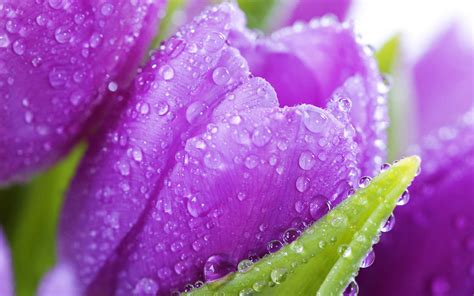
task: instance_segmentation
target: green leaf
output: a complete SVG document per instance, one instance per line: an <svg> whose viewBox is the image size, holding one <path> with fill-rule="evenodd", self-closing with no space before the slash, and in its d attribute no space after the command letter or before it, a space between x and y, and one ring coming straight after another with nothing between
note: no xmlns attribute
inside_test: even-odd
<svg viewBox="0 0 474 296"><path fill-rule="evenodd" d="M252 0L237 0L240 7L245 13L247 18L248 26L251 28L255 28L264 29L267 24L267 20L271 13L273 8L277 2L276 0L258 0L260 1Z"/></svg>
<svg viewBox="0 0 474 296"><path fill-rule="evenodd" d="M373 179L369 186L359 190L310 227L294 242L285 246L277 252L266 256L245 272L236 272L216 281L208 283L198 289L191 291L189 295L252 295L258 293L270 295L340 295L355 276L363 259L370 250L373 244L378 240L379 230L393 210L399 197L412 181L420 164L420 160L416 155L404 159L395 164L391 168Z"/></svg>
<svg viewBox="0 0 474 296"><path fill-rule="evenodd" d="M390 77L392 86L388 98L388 105L390 125L387 131L388 135L388 159L392 161L398 158L406 149L409 144L416 141L415 129L412 129L416 122L412 98L410 76L408 72L409 70L401 60L401 35L396 35L388 40L376 54L377 59L380 71L386 74Z"/></svg>
<svg viewBox="0 0 474 296"><path fill-rule="evenodd" d="M0 191L1 203L6 207L14 208L14 215L3 221L11 246L16 284L16 294L20 296L33 295L40 278L55 264L56 244L56 229L63 196L80 158L84 151L85 145L79 145L69 156L54 167L36 177L27 184ZM13 206L17 201L18 205Z"/></svg>

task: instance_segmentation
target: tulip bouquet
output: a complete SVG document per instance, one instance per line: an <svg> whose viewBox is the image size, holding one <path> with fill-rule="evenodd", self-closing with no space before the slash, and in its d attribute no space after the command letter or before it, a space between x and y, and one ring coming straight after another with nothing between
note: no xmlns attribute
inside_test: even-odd
<svg viewBox="0 0 474 296"><path fill-rule="evenodd" d="M251 1L79 0L0 0L0 186L0 295L358 295L474 295L474 48L460 37L458 26L448 27L415 63L407 65L401 59L400 38L395 37L378 51L361 39L351 20L345 20L351 2L346 0Z"/></svg>

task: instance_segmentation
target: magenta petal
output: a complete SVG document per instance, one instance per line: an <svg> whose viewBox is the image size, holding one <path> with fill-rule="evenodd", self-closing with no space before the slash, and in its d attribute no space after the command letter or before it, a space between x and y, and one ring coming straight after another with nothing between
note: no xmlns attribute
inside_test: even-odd
<svg viewBox="0 0 474 296"><path fill-rule="evenodd" d="M105 96L112 103L114 99L109 93L126 88L133 76L135 68L142 60L143 55L156 29L156 25L161 11L164 7L164 0L147 1L143 0L106 2L102 1L69 1L59 0L51 1L3 0L0 9L0 158L2 162L0 168L0 183L24 179L36 171L46 167L65 154L68 150L83 133L84 126L97 106L102 103Z"/></svg>
<svg viewBox="0 0 474 296"><path fill-rule="evenodd" d="M452 26L438 38L422 58L418 61L413 70L417 108L417 116L420 136L426 135L442 126L452 123L467 110L474 107L474 89L473 85L474 77L474 47L467 40L463 40L458 26ZM470 37L472 43L472 34Z"/></svg>
<svg viewBox="0 0 474 296"><path fill-rule="evenodd" d="M39 296L54 296L58 295L77 296L81 295L78 286L77 280L75 276L74 270L69 266L65 264L61 264L56 266L49 272L46 275L41 282L37 294Z"/></svg>
<svg viewBox="0 0 474 296"><path fill-rule="evenodd" d="M383 235L380 245L375 246L376 261L372 267L362 272L358 279L361 295L471 295L474 290L474 144L474 127L472 123L472 113L464 117L471 122L460 126L440 129L437 136L428 137L423 144L421 154L423 158L422 171L410 190L411 200L407 206L397 209L395 213L396 222L393 230Z"/></svg>
<svg viewBox="0 0 474 296"><path fill-rule="evenodd" d="M12 269L11 262L10 251L4 236L3 231L0 230L0 295L8 296L13 295L14 290L12 274Z"/></svg>
<svg viewBox="0 0 474 296"><path fill-rule="evenodd" d="M284 231L291 228L291 237L306 225L318 219L342 199L360 174L360 150L354 139L359 137L352 125L354 118L361 120L369 114L355 100L373 100L364 96L365 86L376 94L375 85L365 81L364 70L341 79L320 106L304 105L281 107L273 87L264 79L251 75L247 62L235 46L235 36L247 34L242 13L231 4L223 4L206 11L164 43L135 81L135 87L123 113L110 121L105 132L93 140L70 189L63 213L60 234L61 260L72 262L84 289L91 294L167 294L197 280L214 279L235 268L238 261L250 255L262 256L268 242L284 238ZM353 31L331 22L324 36L331 40L331 34L344 29L345 38L354 40ZM357 117L351 113L350 95L355 97L352 107L362 111ZM360 59L363 65L373 65L374 61L364 54ZM354 45L357 54L363 54L362 46ZM368 71L379 81L374 67ZM269 246L273 251L280 243L274 242Z"/></svg>

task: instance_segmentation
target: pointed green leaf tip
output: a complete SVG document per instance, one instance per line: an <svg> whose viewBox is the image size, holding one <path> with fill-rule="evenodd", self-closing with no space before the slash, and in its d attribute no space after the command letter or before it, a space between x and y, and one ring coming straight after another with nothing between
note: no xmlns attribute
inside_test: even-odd
<svg viewBox="0 0 474 296"><path fill-rule="evenodd" d="M373 179L369 186L359 190L310 227L295 241L276 252L265 257L244 272L236 272L216 281L208 283L198 289L192 290L188 295L253 295L257 294L272 295L340 295L356 275L364 258L380 235L380 229L393 211L398 199L413 180L420 165L420 159L416 156L412 156L395 163L390 169L382 173Z"/></svg>

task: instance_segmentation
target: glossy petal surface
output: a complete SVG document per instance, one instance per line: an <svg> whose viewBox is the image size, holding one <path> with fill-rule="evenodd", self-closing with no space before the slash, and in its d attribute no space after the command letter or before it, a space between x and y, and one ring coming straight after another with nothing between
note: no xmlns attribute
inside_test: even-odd
<svg viewBox="0 0 474 296"><path fill-rule="evenodd" d="M13 295L14 290L11 266L11 262L10 251L2 231L0 229L0 294L2 295L9 296Z"/></svg>
<svg viewBox="0 0 474 296"><path fill-rule="evenodd" d="M95 108L103 102L106 96L109 105L116 99L109 93L124 89L132 78L155 31L159 13L164 5L164 0L148 1L118 1L108 2L95 0L81 1L52 0L48 1L19 0L4 0L0 6L0 156L2 163L0 170L0 183L20 180L26 178L36 171L49 165L63 155L82 134L85 126Z"/></svg>
<svg viewBox="0 0 474 296"><path fill-rule="evenodd" d="M288 228L300 229L319 218L328 211L330 205L343 199L360 174L360 157L357 141L361 134L354 131L350 102L346 105L349 94L354 94L354 100L367 99L362 92L356 95L350 91L364 86L377 94L376 84L369 84L360 74L341 81L341 85L318 107L305 104L285 107L272 86L265 80L251 75L252 70L234 42L236 37L248 34L242 13L231 4L223 4L206 11L163 44L147 66L136 79L132 97L123 113L110 121L108 129L93 142L71 187L62 220L61 235L61 255L63 260L70 260L79 274L82 286L94 294L167 294L197 280L214 279L224 274L216 274L215 263L228 271L234 269L238 261L249 256L262 256L265 252L269 241L281 239ZM364 55L362 70L375 75L375 68L364 68L374 62ZM349 39L351 30L331 22L335 31L345 30ZM362 53L362 46L353 45L358 55ZM272 251L280 245L275 241L268 248Z"/></svg>
<svg viewBox="0 0 474 296"><path fill-rule="evenodd" d="M321 17L327 14L332 14L339 18L337 19L343 20L345 17L352 1L350 0L299 0L295 2L293 10L289 18L286 23L290 25L297 21L308 21L315 17Z"/></svg>
<svg viewBox="0 0 474 296"><path fill-rule="evenodd" d="M372 267L362 272L358 280L362 295L471 295L474 289L474 210L474 131L472 112L464 116L464 122L456 126L441 129L435 134L427 138L422 144L421 154L423 158L422 172L410 190L411 200L408 205L395 211L396 224L393 230L383 236L380 244L375 247L376 260Z"/></svg>

